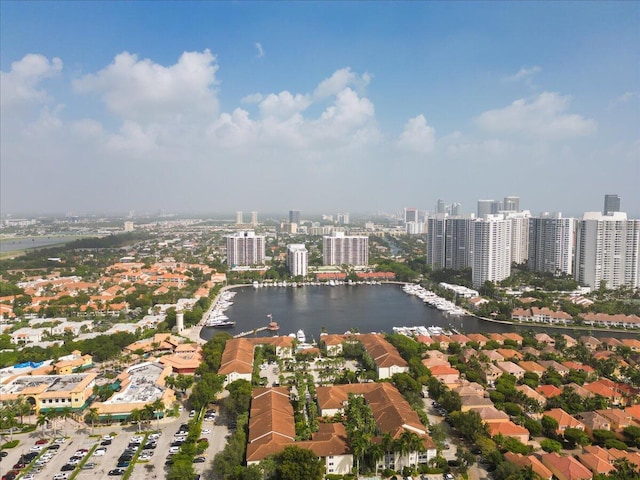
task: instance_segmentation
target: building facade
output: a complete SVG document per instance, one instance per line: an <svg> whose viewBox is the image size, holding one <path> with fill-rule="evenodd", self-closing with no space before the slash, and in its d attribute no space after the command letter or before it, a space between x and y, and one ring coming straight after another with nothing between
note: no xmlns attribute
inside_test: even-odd
<svg viewBox="0 0 640 480"><path fill-rule="evenodd" d="M473 215L465 217L450 217L446 219L445 242L445 269L461 270L467 268L471 268L473 264L473 254L475 219Z"/></svg>
<svg viewBox="0 0 640 480"><path fill-rule="evenodd" d="M308 273L308 251L304 244L291 244L287 246L287 265L291 276L306 276Z"/></svg>
<svg viewBox="0 0 640 480"><path fill-rule="evenodd" d="M298 210L290 210L289 213L289 223L293 224L294 222L296 225L300 225L301 221L301 212Z"/></svg>
<svg viewBox="0 0 640 480"><path fill-rule="evenodd" d="M616 194L606 194L604 200L604 207L603 211L604 215L609 215L615 212L619 212L621 204L620 197Z"/></svg>
<svg viewBox="0 0 640 480"><path fill-rule="evenodd" d="M640 245L640 220L628 220L625 212L614 212L610 215L604 215L599 212L586 212L578 223L576 239L576 265L575 278L580 284L596 288L604 284L606 288L614 289L624 285L635 289L640 286L639 267Z"/></svg>
<svg viewBox="0 0 640 480"><path fill-rule="evenodd" d="M368 265L368 237L364 236L347 236L342 232L333 232L332 235L323 237L323 265L349 265L364 266Z"/></svg>
<svg viewBox="0 0 640 480"><path fill-rule="evenodd" d="M240 231L226 237L227 239L227 263L231 266L247 266L259 264L263 264L265 260L265 237L257 235L252 231Z"/></svg>
<svg viewBox="0 0 640 480"><path fill-rule="evenodd" d="M434 214L429 217L427 221L427 242L426 259L427 265L436 270L445 268L445 239L447 224L447 214Z"/></svg>
<svg viewBox="0 0 640 480"><path fill-rule="evenodd" d="M404 209L404 223L406 224L412 222L418 222L418 212L417 208L412 207L408 207Z"/></svg>
<svg viewBox="0 0 640 480"><path fill-rule="evenodd" d="M496 282L502 280L510 275L511 259L511 221L507 219L501 214L487 215L483 218L475 220L474 229L474 237L472 281L474 287L481 287L485 281Z"/></svg>
<svg viewBox="0 0 640 480"><path fill-rule="evenodd" d="M529 220L531 216L529 211L513 211L506 213L506 218L511 221L511 262L518 264L526 263L528 259L529 233ZM505 197L513 199L518 197ZM515 204L513 200L511 202Z"/></svg>
<svg viewBox="0 0 640 480"><path fill-rule="evenodd" d="M563 218L561 213L543 213L538 217L529 219L529 243L527 264L530 270L540 272L549 272L555 275L562 274L573 275L573 267L575 223L574 218Z"/></svg>

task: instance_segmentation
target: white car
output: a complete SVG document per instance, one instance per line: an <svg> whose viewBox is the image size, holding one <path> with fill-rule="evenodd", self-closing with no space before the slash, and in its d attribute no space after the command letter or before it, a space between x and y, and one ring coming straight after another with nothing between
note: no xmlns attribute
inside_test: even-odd
<svg viewBox="0 0 640 480"><path fill-rule="evenodd" d="M135 436L131 438L130 442L134 442L141 443L143 441L143 437L141 436Z"/></svg>
<svg viewBox="0 0 640 480"><path fill-rule="evenodd" d="M176 446L174 447L170 447L169 449L169 453L178 453L180 451L180 447Z"/></svg>
<svg viewBox="0 0 640 480"><path fill-rule="evenodd" d="M113 440L114 438L114 437L110 435L106 435L102 437L103 442L104 441L107 440Z"/></svg>
<svg viewBox="0 0 640 480"><path fill-rule="evenodd" d="M206 435L211 434L211 430L209 429L202 429L201 434Z"/></svg>
<svg viewBox="0 0 640 480"><path fill-rule="evenodd" d="M53 480L66 480L69 478L69 474L67 473L58 473L53 476Z"/></svg>
<svg viewBox="0 0 640 480"><path fill-rule="evenodd" d="M35 445L30 448L30 451L34 452L38 452L42 451L44 447L41 445Z"/></svg>
<svg viewBox="0 0 640 480"><path fill-rule="evenodd" d="M54 441L55 444L64 444L66 442L66 438L60 437L61 438L56 438Z"/></svg>
<svg viewBox="0 0 640 480"><path fill-rule="evenodd" d="M106 449L101 448L94 450L93 456L97 457L102 456L104 456L106 452Z"/></svg>
<svg viewBox="0 0 640 480"><path fill-rule="evenodd" d="M36 478L34 474L29 473L21 477L22 480L35 480L35 478Z"/></svg>
<svg viewBox="0 0 640 480"><path fill-rule="evenodd" d="M153 433L148 436L149 439L156 440L159 438L160 438L161 434L160 432L156 432L158 433Z"/></svg>

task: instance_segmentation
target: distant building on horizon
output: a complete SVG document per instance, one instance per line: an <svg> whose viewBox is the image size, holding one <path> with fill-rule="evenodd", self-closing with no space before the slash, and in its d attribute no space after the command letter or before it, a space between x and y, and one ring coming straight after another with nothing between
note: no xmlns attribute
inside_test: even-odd
<svg viewBox="0 0 640 480"><path fill-rule="evenodd" d="M340 225L349 225L350 223L350 218L349 213L338 213L337 216L337 223Z"/></svg>
<svg viewBox="0 0 640 480"><path fill-rule="evenodd" d="M308 273L308 251L304 244L289 244L287 247L287 258L286 262L291 276L301 276L305 277Z"/></svg>
<svg viewBox="0 0 640 480"><path fill-rule="evenodd" d="M563 218L560 212L551 214L543 213L539 217L529 218L529 241L527 266L531 271L552 273L554 275L564 274L573 275L573 264L575 229L575 218Z"/></svg>
<svg viewBox="0 0 640 480"><path fill-rule="evenodd" d="M520 212L520 197L516 196L505 196L502 206L502 210L506 211L515 212Z"/></svg>
<svg viewBox="0 0 640 480"><path fill-rule="evenodd" d="M614 289L624 286L635 288L640 287L640 220L628 220L625 212L613 212L609 215L604 215L599 212L586 212L578 223L578 229L576 237L575 278L580 284L594 288L598 288L602 285L610 289Z"/></svg>
<svg viewBox="0 0 640 480"><path fill-rule="evenodd" d="M477 215L478 219L482 218L486 215L496 215L502 208L502 202L491 199L484 200L477 200Z"/></svg>
<svg viewBox="0 0 640 480"><path fill-rule="evenodd" d="M240 231L233 234L226 236L227 242L227 264L232 267L239 266L247 266L264 264L265 258L265 236L257 235L252 231Z"/></svg>
<svg viewBox="0 0 640 480"><path fill-rule="evenodd" d="M293 224L294 223L298 226L300 225L301 221L301 212L298 210L290 210L289 213L289 223Z"/></svg>
<svg viewBox="0 0 640 480"><path fill-rule="evenodd" d="M404 221L405 225L411 222L418 222L418 209L413 207L408 207L404 208Z"/></svg>
<svg viewBox="0 0 640 480"><path fill-rule="evenodd" d="M236 214L236 225L242 225L243 223L243 212L241 211L237 211Z"/></svg>
<svg viewBox="0 0 640 480"><path fill-rule="evenodd" d="M125 221L124 224L124 232L133 232L134 230L134 222L132 221Z"/></svg>
<svg viewBox="0 0 640 480"><path fill-rule="evenodd" d="M368 236L346 236L344 232L333 231L331 235L323 236L323 265L344 265L364 266L368 265Z"/></svg>
<svg viewBox="0 0 640 480"><path fill-rule="evenodd" d="M251 214L251 225L256 226L258 223L258 212L256 211L252 211Z"/></svg>
<svg viewBox="0 0 640 480"><path fill-rule="evenodd" d="M616 194L605 194L604 200L604 204L603 215L609 215L615 212L620 212L621 205L621 201L620 197Z"/></svg>

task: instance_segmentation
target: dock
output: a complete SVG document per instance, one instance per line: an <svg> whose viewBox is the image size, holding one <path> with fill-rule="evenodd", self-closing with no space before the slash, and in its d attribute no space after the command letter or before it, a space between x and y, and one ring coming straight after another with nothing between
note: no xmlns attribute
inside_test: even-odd
<svg viewBox="0 0 640 480"><path fill-rule="evenodd" d="M258 333L270 329L266 326L264 327L260 327L256 329L248 331L242 332L233 336L233 338L240 338L248 336L252 334Z"/></svg>

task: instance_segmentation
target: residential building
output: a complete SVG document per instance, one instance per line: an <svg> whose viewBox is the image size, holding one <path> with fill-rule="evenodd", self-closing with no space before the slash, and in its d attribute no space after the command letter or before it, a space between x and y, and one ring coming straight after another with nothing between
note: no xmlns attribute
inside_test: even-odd
<svg viewBox="0 0 640 480"><path fill-rule="evenodd" d="M502 206L502 210L512 212L520 212L520 197L516 196L505 196Z"/></svg>
<svg viewBox="0 0 640 480"><path fill-rule="evenodd" d="M511 262L515 262L517 264L521 264L526 262L528 258L529 238L529 220L531 216L530 211L523 211L519 212L506 212L505 217L511 221Z"/></svg>
<svg viewBox="0 0 640 480"><path fill-rule="evenodd" d="M533 271L542 272L549 272L555 275L562 274L573 275L573 265L575 220L571 218L563 218L561 213L543 213L538 217L529 219L529 231L528 268Z"/></svg>
<svg viewBox="0 0 640 480"><path fill-rule="evenodd" d="M472 282L474 287L480 287L487 281L496 282L502 280L510 275L511 261L511 222L501 214L495 215L486 215L481 219L476 220L474 226L474 236Z"/></svg>
<svg viewBox="0 0 640 480"><path fill-rule="evenodd" d="M425 225L423 222L407 222L405 225L405 230L408 235L417 235L424 234L426 230Z"/></svg>
<svg viewBox="0 0 640 480"><path fill-rule="evenodd" d="M252 211L251 214L251 225L254 226L258 225L258 212L256 211Z"/></svg>
<svg viewBox="0 0 640 480"><path fill-rule="evenodd" d="M434 270L445 268L445 237L447 218L447 214L436 214L429 217L427 221L427 238L426 263Z"/></svg>
<svg viewBox="0 0 640 480"><path fill-rule="evenodd" d="M482 218L486 215L493 215L497 214L501 210L503 210L501 201L491 200L477 200L477 214L478 218Z"/></svg>
<svg viewBox="0 0 640 480"><path fill-rule="evenodd" d="M350 222L350 218L349 213L338 213L337 216L337 223L340 225L348 225Z"/></svg>
<svg viewBox="0 0 640 480"><path fill-rule="evenodd" d="M338 232L334 231L331 236L323 236L323 265L347 265L364 266L368 265L368 237L364 236L346 236L344 232Z"/></svg>
<svg viewBox="0 0 640 480"><path fill-rule="evenodd" d="M257 235L252 231L241 231L227 236L227 264L233 267L238 266L247 266L259 264L263 264L265 260L265 236Z"/></svg>
<svg viewBox="0 0 640 480"><path fill-rule="evenodd" d="M473 254L475 223L475 218L473 214L468 216L455 216L446 218L445 239L445 256L444 267L448 269L459 270L472 267L473 263Z"/></svg>
<svg viewBox="0 0 640 480"><path fill-rule="evenodd" d="M236 225L242 225L243 223L243 212L241 211L237 211L236 214Z"/></svg>
<svg viewBox="0 0 640 480"><path fill-rule="evenodd" d="M607 288L613 289L623 286L638 288L640 284L640 220L628 220L625 212L614 212L609 215L603 215L599 212L586 212L578 223L575 277L580 284L599 289L603 285Z"/></svg>
<svg viewBox="0 0 640 480"><path fill-rule="evenodd" d="M308 252L304 244L291 244L287 246L287 264L291 276L300 276L305 277L308 272Z"/></svg>

